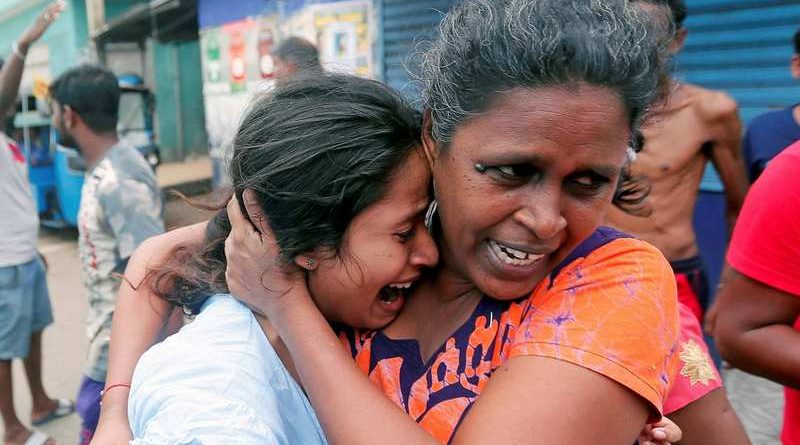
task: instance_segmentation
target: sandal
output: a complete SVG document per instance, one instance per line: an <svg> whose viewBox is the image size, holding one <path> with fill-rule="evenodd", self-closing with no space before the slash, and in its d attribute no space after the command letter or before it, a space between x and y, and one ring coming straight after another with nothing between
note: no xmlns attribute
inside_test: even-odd
<svg viewBox="0 0 800 445"><path fill-rule="evenodd" d="M72 414L75 410L75 404L71 400L65 399L57 399L57 403L55 408L42 418L36 420L32 420L31 423L34 426L40 426L49 422L55 419Z"/></svg>
<svg viewBox="0 0 800 445"><path fill-rule="evenodd" d="M32 433L24 443L24 445L45 445L52 439L48 435L40 431L34 430Z"/></svg>

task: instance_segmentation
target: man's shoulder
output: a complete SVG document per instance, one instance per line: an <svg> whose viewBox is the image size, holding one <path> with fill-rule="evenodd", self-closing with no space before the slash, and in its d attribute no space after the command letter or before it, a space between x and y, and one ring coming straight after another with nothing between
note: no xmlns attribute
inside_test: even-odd
<svg viewBox="0 0 800 445"><path fill-rule="evenodd" d="M791 123L794 106L786 108L766 112L757 116L751 120L748 126L747 131L751 133L754 132L767 131L783 127L787 122Z"/></svg>
<svg viewBox="0 0 800 445"><path fill-rule="evenodd" d="M102 168L100 179L98 186L101 193L107 193L112 192L128 181L132 181L142 183L151 188L155 188L157 184L155 174L138 151L134 148L127 145L120 145L113 148L98 166Z"/></svg>
<svg viewBox="0 0 800 445"><path fill-rule="evenodd" d="M737 114L738 108L737 102L728 94L724 92L705 88L697 85L689 84L681 84L681 93L688 99L689 99L698 112L699 115L707 121L715 121L723 119L735 118Z"/></svg>

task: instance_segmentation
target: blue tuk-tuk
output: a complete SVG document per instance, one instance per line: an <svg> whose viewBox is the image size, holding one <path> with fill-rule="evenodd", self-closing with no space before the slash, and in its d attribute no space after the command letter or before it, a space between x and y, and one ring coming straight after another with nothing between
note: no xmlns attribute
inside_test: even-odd
<svg viewBox="0 0 800 445"><path fill-rule="evenodd" d="M145 85L143 80L140 76L132 74L118 76L118 80L121 92L119 110L119 116L117 131L119 138L139 150L154 171L161 161L160 149L155 142L153 119L154 97Z"/></svg>
<svg viewBox="0 0 800 445"><path fill-rule="evenodd" d="M29 179L37 205L41 223L44 227L60 228L77 225L77 216L80 203L80 194L86 167L85 163L76 151L56 144L54 131L47 113L43 112L42 102L35 100L32 96L26 95L22 97L20 110L14 117L14 129L10 136L19 142L24 150L29 169ZM119 112L118 133L120 139L137 148L154 170L160 163L160 150L154 141L153 126L153 97L139 76L127 75L119 78L121 92Z"/></svg>

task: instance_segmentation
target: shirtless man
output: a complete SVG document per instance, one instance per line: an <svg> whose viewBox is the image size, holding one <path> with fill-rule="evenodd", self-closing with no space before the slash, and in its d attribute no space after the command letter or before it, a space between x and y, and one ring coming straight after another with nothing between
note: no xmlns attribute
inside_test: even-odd
<svg viewBox="0 0 800 445"><path fill-rule="evenodd" d="M748 183L740 147L741 131L736 102L726 94L672 80L669 93L660 104L655 105L642 129L645 141L644 148L632 166L632 174L648 178L651 189L647 204L650 213L643 217L632 216L615 209L610 209L607 219L609 224L649 242L658 247L672 264L678 281L679 297L700 319L707 304L708 288L693 228L693 214L699 188L707 161L711 160L719 173L725 188L728 222L732 228L748 187ZM687 33L683 25L687 10L682 0L639 0L641 6L653 15L655 20L661 23L668 23L667 13L671 13L675 26L674 36L669 44L670 54L674 56L683 46Z"/></svg>

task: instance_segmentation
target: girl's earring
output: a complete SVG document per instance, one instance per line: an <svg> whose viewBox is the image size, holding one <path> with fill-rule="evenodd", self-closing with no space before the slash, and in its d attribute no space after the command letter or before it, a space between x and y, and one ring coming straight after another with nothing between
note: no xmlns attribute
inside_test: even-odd
<svg viewBox="0 0 800 445"><path fill-rule="evenodd" d="M307 269L311 270L312 269L315 267L315 262L313 259L309 258L307 260L306 258L306 263Z"/></svg>

